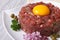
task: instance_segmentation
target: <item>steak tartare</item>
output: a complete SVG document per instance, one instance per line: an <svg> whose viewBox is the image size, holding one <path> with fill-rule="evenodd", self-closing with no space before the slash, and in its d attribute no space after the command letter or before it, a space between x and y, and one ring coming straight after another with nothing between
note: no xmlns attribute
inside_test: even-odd
<svg viewBox="0 0 60 40"><path fill-rule="evenodd" d="M22 7L21 11L19 13L19 18L18 18L20 25L21 23L21 28L27 33L31 33L37 31L38 31L42 34L41 35L45 36L49 36L54 33L58 33L56 32L60 31L60 9L59 8L55 6L50 3L37 2L39 3L34 3L26 5L27 6ZM46 5L49 9L50 10L50 14L45 16L41 16L35 15L33 14L32 10L36 5L40 5L41 4ZM43 12L44 12L44 11L43 10Z"/></svg>

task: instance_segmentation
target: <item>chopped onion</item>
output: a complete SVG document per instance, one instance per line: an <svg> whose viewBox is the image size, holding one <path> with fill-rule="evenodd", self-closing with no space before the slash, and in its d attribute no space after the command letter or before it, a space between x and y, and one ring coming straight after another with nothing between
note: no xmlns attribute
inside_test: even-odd
<svg viewBox="0 0 60 40"><path fill-rule="evenodd" d="M44 36L42 36L41 37L40 32L36 31L38 32L34 32L30 34L31 33L24 35L24 40L48 40L48 37Z"/></svg>

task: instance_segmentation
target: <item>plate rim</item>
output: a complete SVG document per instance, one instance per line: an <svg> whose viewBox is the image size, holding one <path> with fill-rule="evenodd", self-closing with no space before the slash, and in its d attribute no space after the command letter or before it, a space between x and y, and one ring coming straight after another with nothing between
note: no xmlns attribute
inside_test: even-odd
<svg viewBox="0 0 60 40"><path fill-rule="evenodd" d="M2 11L2 25L4 28L4 29L9 36L12 40L15 40L13 37L8 31L5 25L4 20L4 11Z"/></svg>
<svg viewBox="0 0 60 40"><path fill-rule="evenodd" d="M13 40L15 40L15 38L13 38L13 36L8 31L6 27L4 22L4 13L6 10L4 10L2 11L2 25L3 25L5 31L6 31L6 33L9 35L10 38ZM44 1L47 1L47 2L54 2L60 4L60 3L52 0L49 0L49 1L46 0L43 1L43 0L42 1L44 2ZM16 8L13 8L13 9L16 9ZM11 10L11 9L8 9L8 10ZM40 0L41 1L41 0Z"/></svg>

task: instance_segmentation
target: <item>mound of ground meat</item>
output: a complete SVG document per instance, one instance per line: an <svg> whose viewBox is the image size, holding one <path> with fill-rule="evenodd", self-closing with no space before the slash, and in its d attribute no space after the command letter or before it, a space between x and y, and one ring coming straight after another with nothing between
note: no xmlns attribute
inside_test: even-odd
<svg viewBox="0 0 60 40"><path fill-rule="evenodd" d="M56 7L50 3L37 2L39 3L34 3L26 5L27 6L22 7L21 11L19 13L19 18L18 18L20 25L21 23L21 28L27 33L31 33L37 31L38 31L42 34L41 35L45 36L49 36L54 33L58 33L56 32L60 31L60 9L57 7ZM34 7L34 6L38 5L42 4L43 4L47 6L50 10L50 14L46 16L37 16L33 14L32 10Z"/></svg>

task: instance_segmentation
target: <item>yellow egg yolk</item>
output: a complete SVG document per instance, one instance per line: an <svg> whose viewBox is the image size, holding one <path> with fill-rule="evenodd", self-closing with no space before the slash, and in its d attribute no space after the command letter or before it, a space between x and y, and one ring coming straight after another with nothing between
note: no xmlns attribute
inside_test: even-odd
<svg viewBox="0 0 60 40"><path fill-rule="evenodd" d="M38 5L34 7L33 10L34 15L38 15L43 16L48 15L50 12L49 8L45 5Z"/></svg>

